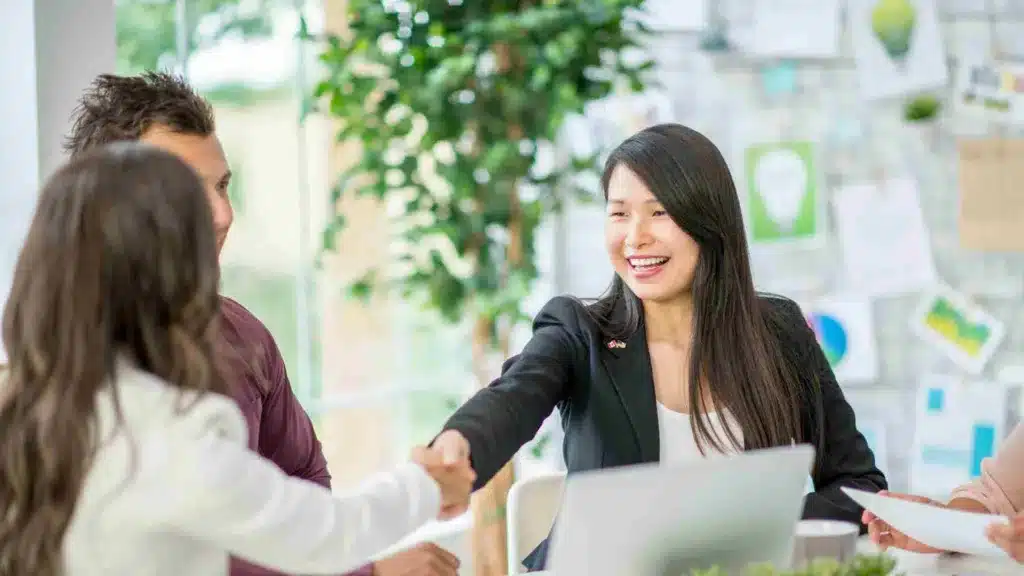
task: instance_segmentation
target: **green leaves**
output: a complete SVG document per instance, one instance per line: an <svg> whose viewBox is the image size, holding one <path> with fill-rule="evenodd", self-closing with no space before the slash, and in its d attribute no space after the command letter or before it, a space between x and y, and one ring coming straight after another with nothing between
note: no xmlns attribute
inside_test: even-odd
<svg viewBox="0 0 1024 576"><path fill-rule="evenodd" d="M412 0L383 3L379 0L349 0L350 29L347 35L324 38L320 56L323 75L313 94L320 109L339 122L338 142L358 141L361 159L337 186L330 200L337 209L344 194L371 194L387 204L393 226L386 234L400 249L394 265L374 277L376 289L396 289L456 322L469 314L484 316L493 326L514 324L525 319L521 306L536 277L533 240L543 216L578 194L577 175L596 171L599 154L581 159L551 158L549 143L558 141L566 117L582 112L587 103L610 95L616 83L642 89L651 65L645 61L628 64L621 52L641 46L644 33L626 24L626 10L640 6L643 0L539 0L528 4L515 0L453 4L446 0ZM342 219L331 220L322 245L324 251L355 249L334 244ZM530 174L538 162L554 166L544 174ZM359 282L352 291L364 296L372 284Z"/></svg>
<svg viewBox="0 0 1024 576"><path fill-rule="evenodd" d="M377 270L372 270L348 286L348 294L351 299L359 301L366 304L372 296L377 280Z"/></svg>
<svg viewBox="0 0 1024 576"><path fill-rule="evenodd" d="M832 559L819 559L812 561L807 568L793 571L789 570L783 571L768 565L756 565L749 567L742 576L892 576L896 568L896 561L890 556L883 554L877 555L859 555L846 565ZM706 570L696 570L691 572L689 576L728 576L727 572L717 566Z"/></svg>

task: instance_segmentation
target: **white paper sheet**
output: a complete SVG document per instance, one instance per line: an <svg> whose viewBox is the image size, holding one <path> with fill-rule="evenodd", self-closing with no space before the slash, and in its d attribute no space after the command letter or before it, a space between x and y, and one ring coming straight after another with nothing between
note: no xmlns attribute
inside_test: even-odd
<svg viewBox="0 0 1024 576"><path fill-rule="evenodd" d="M909 178L889 179L881 184L867 183L844 186L834 191L834 203L837 232L841 245L846 274L846 286L851 292L875 296L899 295L924 289L936 283L937 279L928 233L921 210L916 182Z"/></svg>
<svg viewBox="0 0 1024 576"><path fill-rule="evenodd" d="M1006 558L1006 553L985 538L985 529L994 522L1005 523L1006 519L998 515L978 514L947 509L929 505L906 501L849 488L843 487L843 492L856 502L898 530L927 545L944 550L994 558Z"/></svg>
<svg viewBox="0 0 1024 576"><path fill-rule="evenodd" d="M829 58L838 56L839 48L841 7L839 0L756 0L753 5L753 21L749 51L758 56L806 58ZM793 30L800 30L800 34L794 34Z"/></svg>

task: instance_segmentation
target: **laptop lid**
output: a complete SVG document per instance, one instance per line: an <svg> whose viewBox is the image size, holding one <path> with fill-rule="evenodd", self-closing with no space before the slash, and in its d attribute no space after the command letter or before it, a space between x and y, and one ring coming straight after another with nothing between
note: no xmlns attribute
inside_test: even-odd
<svg viewBox="0 0 1024 576"><path fill-rule="evenodd" d="M770 562L778 566L790 565L795 527L800 518L808 473L813 465L814 449L808 445L796 445L749 452L682 465L641 465L571 474L567 479L562 506L552 537L548 568L558 576L680 576L716 565L733 572L754 562Z"/></svg>

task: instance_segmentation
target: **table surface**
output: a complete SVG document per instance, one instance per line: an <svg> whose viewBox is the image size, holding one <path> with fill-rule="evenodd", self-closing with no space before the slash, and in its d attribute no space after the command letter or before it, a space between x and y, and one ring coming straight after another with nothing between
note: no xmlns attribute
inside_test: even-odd
<svg viewBox="0 0 1024 576"><path fill-rule="evenodd" d="M1024 566L1010 561L967 556L933 555L914 554L900 550L891 550L889 553L899 562L895 573L901 573L905 576L965 576L969 573L978 575L1001 576L1020 575L1024 574ZM877 549L865 537L858 544L858 551L865 554L877 553ZM528 573L528 576L556 576L550 571Z"/></svg>

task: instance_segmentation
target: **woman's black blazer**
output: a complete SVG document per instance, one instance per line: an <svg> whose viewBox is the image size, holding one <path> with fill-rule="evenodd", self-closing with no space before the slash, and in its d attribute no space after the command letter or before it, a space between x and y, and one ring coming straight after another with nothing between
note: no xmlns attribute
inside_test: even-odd
<svg viewBox="0 0 1024 576"><path fill-rule="evenodd" d="M658 419L652 372L645 331L642 327L620 347L611 347L581 301L563 295L548 302L534 320L532 337L521 353L505 361L501 376L466 402L445 424L444 429L456 429L469 441L477 489L487 483L537 431L556 406L559 410L564 430L564 455L568 473L658 461L660 452ZM874 456L856 426L854 412L848 404L823 353L799 307L790 300L775 296L760 296L760 302L787 361L798 367L806 396L801 412L805 438L817 448L813 477L815 491L805 498L803 518L843 520L860 524L861 508L839 490L844 486L875 492L887 488L886 478L875 465ZM542 569L546 559L546 540L528 559L527 567Z"/></svg>

